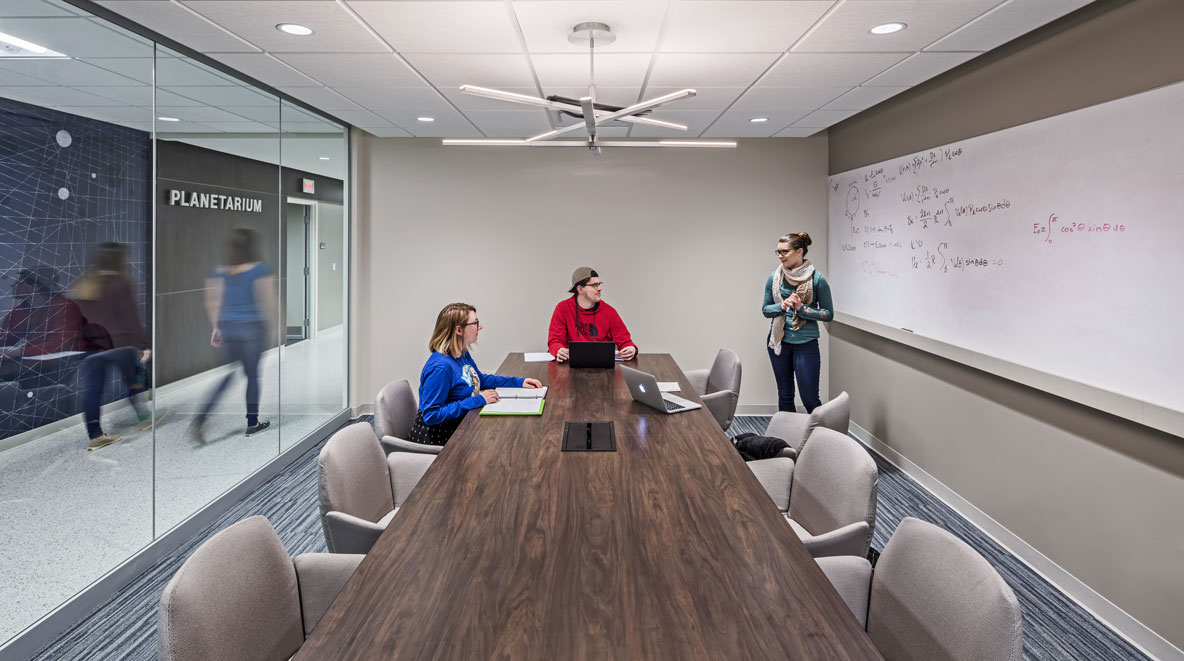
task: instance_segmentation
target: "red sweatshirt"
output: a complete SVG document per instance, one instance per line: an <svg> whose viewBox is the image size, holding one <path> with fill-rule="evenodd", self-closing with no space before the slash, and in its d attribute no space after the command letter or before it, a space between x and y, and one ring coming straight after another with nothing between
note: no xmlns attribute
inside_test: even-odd
<svg viewBox="0 0 1184 661"><path fill-rule="evenodd" d="M33 308L22 302L13 308L0 324L0 346L23 344L23 356L34 356L80 349L80 332L83 320L78 308L72 301L60 296L54 296L43 304Z"/></svg>
<svg viewBox="0 0 1184 661"><path fill-rule="evenodd" d="M614 341L618 350L630 346L636 347L627 328L616 310L602 300L591 311L580 308L576 301L577 297L573 296L557 303L550 324L548 340L548 350L553 356L562 348L567 348L570 341Z"/></svg>

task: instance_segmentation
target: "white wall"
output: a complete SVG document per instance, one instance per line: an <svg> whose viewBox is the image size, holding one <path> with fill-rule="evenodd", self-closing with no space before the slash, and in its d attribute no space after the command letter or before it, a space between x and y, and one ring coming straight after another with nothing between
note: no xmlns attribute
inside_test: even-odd
<svg viewBox="0 0 1184 661"><path fill-rule="evenodd" d="M368 404L384 382L406 378L415 385L427 353L426 345L438 310L451 301L475 304L485 329L473 354L482 370L494 371L509 351L545 351L548 322L555 303L567 296L572 269L585 264L597 269L605 284L604 299L619 310L642 352L669 352L685 370L709 366L720 346L738 351L744 367L741 410L774 410L777 393L764 346L768 323L759 312L764 281L777 263L773 251L777 237L789 231L808 231L818 244L810 256L825 271L827 137L741 141L735 150L616 149L597 156L583 149L442 147L436 139L379 139L354 131L353 144L356 219L353 302L354 325L352 405Z"/></svg>

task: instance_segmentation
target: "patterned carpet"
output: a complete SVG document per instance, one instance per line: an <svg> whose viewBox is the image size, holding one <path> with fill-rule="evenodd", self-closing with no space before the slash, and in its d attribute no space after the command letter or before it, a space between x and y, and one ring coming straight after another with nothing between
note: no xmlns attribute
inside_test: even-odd
<svg viewBox="0 0 1184 661"><path fill-rule="evenodd" d="M225 516L142 575L135 582L42 652L37 659L154 659L156 655L156 608L164 586L182 563L204 540L236 520L258 514L269 518L290 554L326 551L317 509L316 458L320 450L319 444L228 512ZM873 547L880 551L904 516L911 516L937 524L961 538L982 554L1014 589L1023 613L1024 658L1028 660L1141 659L1147 658L1033 572L980 531L893 466L873 453L880 470L877 517ZM749 431L763 433L769 417L738 417L728 432L732 435Z"/></svg>

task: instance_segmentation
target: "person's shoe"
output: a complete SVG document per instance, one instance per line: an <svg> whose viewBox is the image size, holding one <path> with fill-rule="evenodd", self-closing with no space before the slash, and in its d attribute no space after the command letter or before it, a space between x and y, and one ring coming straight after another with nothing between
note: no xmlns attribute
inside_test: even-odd
<svg viewBox="0 0 1184 661"><path fill-rule="evenodd" d="M137 426L140 431L147 431L152 427L153 421L153 415L151 411L145 411L144 413L137 416L136 422ZM155 412L155 420L158 425L169 413L169 410L164 408L157 408Z"/></svg>
<svg viewBox="0 0 1184 661"><path fill-rule="evenodd" d="M92 451L111 445L121 440L120 436L113 435L104 433L98 437L90 439L87 450Z"/></svg>
<svg viewBox="0 0 1184 661"><path fill-rule="evenodd" d="M261 432L268 428L270 425L270 421L260 421L255 425L246 427L246 436L251 436Z"/></svg>

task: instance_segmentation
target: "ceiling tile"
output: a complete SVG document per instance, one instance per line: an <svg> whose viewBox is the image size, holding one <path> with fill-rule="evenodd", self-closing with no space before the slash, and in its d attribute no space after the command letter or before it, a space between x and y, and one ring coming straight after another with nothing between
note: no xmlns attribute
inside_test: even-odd
<svg viewBox="0 0 1184 661"><path fill-rule="evenodd" d="M15 62L6 62L0 59L0 86L6 87L23 86L55 86L57 83L44 79L24 74L33 73L25 69L25 73L19 73L9 64L19 64ZM26 60L21 63L30 62L33 60ZM15 68L25 68L19 66Z"/></svg>
<svg viewBox="0 0 1184 661"><path fill-rule="evenodd" d="M855 87L907 57L907 54L883 53L798 53L794 52L784 56L757 85L764 87L819 87L838 86Z"/></svg>
<svg viewBox="0 0 1184 661"><path fill-rule="evenodd" d="M54 106L126 106L126 102L115 100L92 94L69 87L49 86L34 86L36 87L21 88L19 92L25 101L39 105Z"/></svg>
<svg viewBox="0 0 1184 661"><path fill-rule="evenodd" d="M225 86L189 86L183 87L162 88L167 91L199 102L203 105L218 106L234 106L277 107L279 102L277 98L254 90L247 87Z"/></svg>
<svg viewBox="0 0 1184 661"><path fill-rule="evenodd" d="M903 86L910 87L918 84L977 56L978 53L939 53L922 52L913 55L899 64L867 81L868 86Z"/></svg>
<svg viewBox="0 0 1184 661"><path fill-rule="evenodd" d="M62 106L56 109L69 113L111 121L151 121L152 114L151 109L128 106L114 107L94 107Z"/></svg>
<svg viewBox="0 0 1184 661"><path fill-rule="evenodd" d="M4 20L2 31L74 58L84 58L94 56L127 57L152 57L154 48L152 42L100 21L81 17L59 18L16 18Z"/></svg>
<svg viewBox="0 0 1184 661"><path fill-rule="evenodd" d="M20 59L6 58L0 61L0 70L7 70L27 77L39 79L54 84L73 86L81 85L94 86L103 86L112 85L121 86L134 85L136 81L76 59ZM151 60L134 59L139 71L146 70L148 81L151 81ZM93 60L98 63L104 60Z"/></svg>
<svg viewBox="0 0 1184 661"><path fill-rule="evenodd" d="M681 110L709 110L722 111L734 102L746 89L742 87L695 87L696 96L679 100L662 107ZM649 86L645 92L644 99L649 99L680 91L686 88L672 87L659 87Z"/></svg>
<svg viewBox="0 0 1184 661"><path fill-rule="evenodd" d="M376 87L343 87L335 88L339 93L363 107L372 110L398 110L421 111L441 109L451 110L448 103L431 87L422 85L415 87L380 88Z"/></svg>
<svg viewBox="0 0 1184 661"><path fill-rule="evenodd" d="M833 0L815 1L711 0L678 3L661 48L662 52L684 52L691 53L714 52L750 53L765 52L780 53L788 49L834 4Z"/></svg>
<svg viewBox="0 0 1184 661"><path fill-rule="evenodd" d="M1092 2L1092 0L1011 0L966 25L928 47L927 51L985 51L990 50L1055 19Z"/></svg>
<svg viewBox="0 0 1184 661"><path fill-rule="evenodd" d="M99 86L95 87L85 86L74 88L83 91L117 101L121 103L146 107L151 107L154 102L153 88L148 85L139 85L137 86L113 86L107 87ZM155 96L155 104L162 106L186 106L201 105L197 102L162 90L157 90Z"/></svg>
<svg viewBox="0 0 1184 661"><path fill-rule="evenodd" d="M248 120L268 124L277 124L279 120L279 116L278 108L274 106L221 106L221 109L229 113L233 113L237 118L231 121L239 121Z"/></svg>
<svg viewBox="0 0 1184 661"><path fill-rule="evenodd" d="M156 81L157 85L180 86L220 86L231 85L240 86L245 84L236 78L216 70L204 64L187 57L162 57L157 60L156 71Z"/></svg>
<svg viewBox="0 0 1184 661"><path fill-rule="evenodd" d="M699 86L710 87L747 87L777 59L777 54L733 54L663 53L658 55L648 84L655 87L695 88Z"/></svg>
<svg viewBox="0 0 1184 661"><path fill-rule="evenodd" d="M78 14L78 10L42 0L5 0L0 6L0 17L33 17L66 16Z"/></svg>
<svg viewBox="0 0 1184 661"><path fill-rule="evenodd" d="M325 1L258 0L185 0L185 5L215 22L226 27L255 46L270 52L306 53L321 52L345 53L386 52L388 48L377 39L340 3ZM275 27L283 23L292 23L307 26L315 31L312 35L302 37L283 33Z"/></svg>
<svg viewBox="0 0 1184 661"><path fill-rule="evenodd" d="M475 111L467 112L466 116L488 137L494 138L503 137L530 137L551 130L551 126L547 118L546 111L538 109L536 110L483 111Z"/></svg>
<svg viewBox="0 0 1184 661"><path fill-rule="evenodd" d="M602 87L598 85L596 89L597 103L626 107L637 102L640 86L634 87ZM588 87L543 87L547 96L559 96L577 100L588 95Z"/></svg>
<svg viewBox="0 0 1184 661"><path fill-rule="evenodd" d="M172 107L157 105L156 109L159 114L174 117L185 121L196 122L212 126L211 122L238 122L249 121L245 118L217 107L207 106L179 107ZM279 121L278 104L272 107L273 113L271 121Z"/></svg>
<svg viewBox="0 0 1184 661"><path fill-rule="evenodd" d="M154 62L152 58L90 58L86 60L86 64L90 65L89 71L95 71L94 66L102 70L97 72L99 78L91 81L84 81L77 83L82 85L121 86L128 86L137 82L149 85L153 84L153 74ZM72 63L82 64L82 62L71 60ZM42 60L42 62L57 62L59 61Z"/></svg>
<svg viewBox="0 0 1184 661"><path fill-rule="evenodd" d="M753 116L751 112L737 111L729 111L718 118L715 123L703 133L703 137L769 137L807 113L802 111L768 112L762 112L759 116L768 118L768 122L758 123L753 123L749 121Z"/></svg>
<svg viewBox="0 0 1184 661"><path fill-rule="evenodd" d="M821 110L861 110L869 108L908 89L907 87L873 87L869 86L856 88L822 107Z"/></svg>
<svg viewBox="0 0 1184 661"><path fill-rule="evenodd" d="M273 87L286 86L296 87L301 86L321 86L318 82L294 69L270 55L261 53L214 53L209 56L231 67L237 71L252 77Z"/></svg>
<svg viewBox="0 0 1184 661"><path fill-rule="evenodd" d="M366 110L340 110L332 113L338 118L353 125L361 128L390 126L390 122L377 116L373 113Z"/></svg>
<svg viewBox="0 0 1184 661"><path fill-rule="evenodd" d="M174 135L194 133L221 134L219 130L196 123L188 122L170 123L156 122L157 137L160 139L171 139Z"/></svg>
<svg viewBox="0 0 1184 661"><path fill-rule="evenodd" d="M419 1L401 2L348 2L349 6L398 52L441 53L522 53L522 48L506 5L500 2L478 1L429 2Z"/></svg>
<svg viewBox="0 0 1184 661"><path fill-rule="evenodd" d="M809 111L817 109L847 92L851 88L843 87L762 87L751 88L732 106L731 110L747 112L752 111Z"/></svg>
<svg viewBox="0 0 1184 661"><path fill-rule="evenodd" d="M279 87L281 91L314 107L327 111L362 109L359 105L347 99L332 89L321 87Z"/></svg>
<svg viewBox="0 0 1184 661"><path fill-rule="evenodd" d="M259 52L257 48L179 3L156 0L99 0L98 4L195 50L206 53L221 52Z"/></svg>
<svg viewBox="0 0 1184 661"><path fill-rule="evenodd" d="M276 133L276 128L265 123L249 122L201 122L206 126L215 130L233 133Z"/></svg>
<svg viewBox="0 0 1184 661"><path fill-rule="evenodd" d="M778 138L802 138L809 137L827 129L823 128L803 127L788 127L774 134L773 137Z"/></svg>
<svg viewBox="0 0 1184 661"><path fill-rule="evenodd" d="M285 121L282 124L282 129L284 133L312 133L339 134L342 129L336 126L323 121Z"/></svg>
<svg viewBox="0 0 1184 661"><path fill-rule="evenodd" d="M686 132L668 128L635 124L632 129L629 137L691 138L696 137L713 121L720 115L719 111L677 110L661 110L654 113L653 118L685 125L689 128Z"/></svg>
<svg viewBox="0 0 1184 661"><path fill-rule="evenodd" d="M588 52L587 46L572 44L567 38L575 25L585 22L599 22L607 24L616 38L612 44L596 47L596 53L651 53L655 48L667 4L665 0L577 0L573 1L527 2L517 1L512 4L529 50L532 54L547 53L567 54Z"/></svg>
<svg viewBox="0 0 1184 661"><path fill-rule="evenodd" d="M585 54L532 54L531 59L540 84L545 89L555 87L586 87L589 82L589 57ZM595 81L598 87L602 85L606 87L629 87L640 88L650 63L651 55L642 53L598 53L595 59Z"/></svg>
<svg viewBox="0 0 1184 661"><path fill-rule="evenodd" d="M481 133L463 116L455 111L433 113L434 121L429 123L416 121L417 113L404 111L383 111L376 113L380 116L417 137L482 137Z"/></svg>
<svg viewBox="0 0 1184 661"><path fill-rule="evenodd" d="M836 8L824 21L794 48L794 52L916 52L998 4L1000 0L964 0L937 2L922 0L848 0ZM890 22L901 22L907 25L906 29L888 35L873 35L868 31L873 27Z"/></svg>
<svg viewBox="0 0 1184 661"><path fill-rule="evenodd" d="M819 110L809 114L793 123L793 127L815 127L822 128L831 126L859 112L858 110Z"/></svg>
<svg viewBox="0 0 1184 661"><path fill-rule="evenodd" d="M365 131L376 137L385 138L406 138L413 137L411 134L397 127L379 128L374 127L363 129Z"/></svg>
<svg viewBox="0 0 1184 661"><path fill-rule="evenodd" d="M419 71L436 87L456 87L465 84L496 88L513 87L530 87L535 84L525 55L519 54L406 54L406 58L412 67ZM364 86L371 83L364 82L354 86Z"/></svg>
<svg viewBox="0 0 1184 661"><path fill-rule="evenodd" d="M460 92L458 87L442 87L438 90L454 105L463 112L474 110L478 111L485 110L492 111L522 109L527 107L509 102L486 98ZM503 87L499 90L537 98L541 98L536 87L521 87L509 88Z"/></svg>
<svg viewBox="0 0 1184 661"><path fill-rule="evenodd" d="M277 54L276 57L325 85L333 87L363 87L367 86L388 87L411 86L421 85L422 81L394 53L356 54L300 54Z"/></svg>

